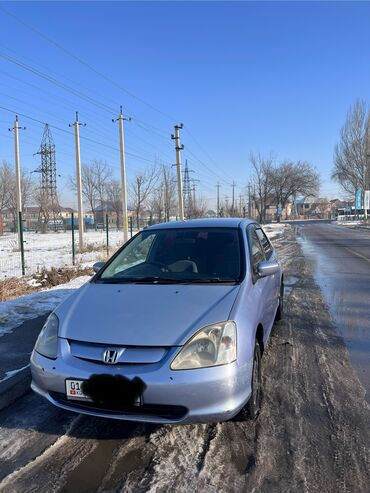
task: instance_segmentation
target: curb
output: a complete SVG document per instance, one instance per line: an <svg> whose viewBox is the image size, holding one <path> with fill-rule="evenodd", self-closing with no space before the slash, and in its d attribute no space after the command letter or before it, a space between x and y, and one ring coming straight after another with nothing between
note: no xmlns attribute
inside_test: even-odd
<svg viewBox="0 0 370 493"><path fill-rule="evenodd" d="M29 366L27 367L17 373L13 376L1 382L0 383L0 411L10 405L25 394L30 391L31 375Z"/></svg>

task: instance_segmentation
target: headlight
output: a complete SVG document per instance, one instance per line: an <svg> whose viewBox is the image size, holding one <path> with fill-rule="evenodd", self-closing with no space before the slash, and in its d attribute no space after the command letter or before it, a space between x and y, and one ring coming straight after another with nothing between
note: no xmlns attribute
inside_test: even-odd
<svg viewBox="0 0 370 493"><path fill-rule="evenodd" d="M236 360L236 324L232 321L226 321L206 327L194 335L183 347L171 363L171 370L181 370L210 367L227 364Z"/></svg>
<svg viewBox="0 0 370 493"><path fill-rule="evenodd" d="M53 359L57 359L58 339L58 331L59 321L56 315L52 313L48 318L43 327L39 335L35 345L35 351L48 358Z"/></svg>

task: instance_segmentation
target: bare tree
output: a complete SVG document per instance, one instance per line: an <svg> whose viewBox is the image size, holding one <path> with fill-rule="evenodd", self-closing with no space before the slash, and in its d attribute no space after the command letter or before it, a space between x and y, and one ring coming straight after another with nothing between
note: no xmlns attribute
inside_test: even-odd
<svg viewBox="0 0 370 493"><path fill-rule="evenodd" d="M370 127L370 113L366 102L362 100L357 100L353 106L348 111L345 122L341 130L339 143L335 146L334 155L334 167L332 173L332 178L339 183L346 192L353 194L358 188L366 189L369 184L370 173L368 156L367 155L370 151L369 133Z"/></svg>
<svg viewBox="0 0 370 493"><path fill-rule="evenodd" d="M106 186L112 175L112 170L106 161L98 160L94 159L91 163L91 167L93 168L95 177L95 185L98 199L102 207L106 198Z"/></svg>
<svg viewBox="0 0 370 493"><path fill-rule="evenodd" d="M273 161L273 157L271 154L265 158L261 154L256 155L251 153L249 159L254 172L252 190L252 199L255 205L258 215L259 222L264 222L266 219L266 211L270 197L273 191L273 174L274 170Z"/></svg>
<svg viewBox="0 0 370 493"><path fill-rule="evenodd" d="M158 222L169 221L171 216L176 213L177 205L176 181L171 167L162 164L159 169L158 176L158 180L155 187L152 192L149 206L153 214Z"/></svg>
<svg viewBox="0 0 370 493"><path fill-rule="evenodd" d="M177 187L177 182L175 177L171 166L162 165L161 173L163 174L161 179L163 188L164 200L164 212L165 220L169 222L171 215L176 214L178 203L176 185Z"/></svg>
<svg viewBox="0 0 370 493"><path fill-rule="evenodd" d="M47 228L47 224L50 219L51 215L53 214L52 205L47 194L45 192L40 186L34 188L33 199L34 203L38 206L39 210L39 223L41 223L41 229L42 233L46 233Z"/></svg>
<svg viewBox="0 0 370 493"><path fill-rule="evenodd" d="M154 190L158 180L157 166L152 167L148 168L144 171L136 176L130 186L129 192L134 210L135 214L137 228L140 229L140 218L144 207L147 203L150 197L150 195Z"/></svg>
<svg viewBox="0 0 370 493"><path fill-rule="evenodd" d="M295 162L285 161L274 167L271 176L273 192L275 199L275 206L284 210L289 200L295 200L296 196L310 197L316 195L319 189L320 183L320 178L314 167L306 161L301 161ZM278 221L280 221L280 213L277 216Z"/></svg>
<svg viewBox="0 0 370 493"><path fill-rule="evenodd" d="M16 229L18 221L18 217L16 193L16 178L14 169L7 161L3 161L0 171L0 211L8 210L11 214L14 227ZM33 193L34 184L29 174L26 170L21 170L21 184L22 206L23 208L28 205Z"/></svg>
<svg viewBox="0 0 370 493"><path fill-rule="evenodd" d="M96 227L96 209L98 197L96 182L96 175L95 170L92 164L83 164L81 172L82 190L83 195L89 206L93 215L94 220L94 224Z"/></svg>
<svg viewBox="0 0 370 493"><path fill-rule="evenodd" d="M206 200L201 197L197 197L195 201L194 198L190 201L189 208L189 217L192 218L201 218L206 216L207 210L207 204Z"/></svg>
<svg viewBox="0 0 370 493"><path fill-rule="evenodd" d="M120 223L120 217L122 214L121 187L120 183L117 179L113 178L113 179L109 181L106 185L106 190L107 198L112 210L116 215L116 226L118 230Z"/></svg>
<svg viewBox="0 0 370 493"><path fill-rule="evenodd" d="M9 163L4 160L0 169L0 212L3 212L10 207L11 197L11 190L13 186L13 172L11 167Z"/></svg>
<svg viewBox="0 0 370 493"><path fill-rule="evenodd" d="M98 205L103 209L105 200L107 199L107 184L112 175L112 168L104 161L95 159L89 164L86 163L82 165L81 173L82 191L83 196L93 214L95 227L97 223L96 212ZM75 191L77 189L75 177L70 177L70 182Z"/></svg>
<svg viewBox="0 0 370 493"><path fill-rule="evenodd" d="M164 188L163 183L159 183L161 184L152 191L151 197L149 201L149 206L152 213L156 221L160 223L164 221L165 215L165 192Z"/></svg>

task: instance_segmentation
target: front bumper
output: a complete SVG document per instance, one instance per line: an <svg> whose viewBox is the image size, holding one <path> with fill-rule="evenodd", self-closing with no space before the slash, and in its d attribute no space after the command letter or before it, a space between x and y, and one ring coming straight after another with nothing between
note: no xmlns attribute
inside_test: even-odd
<svg viewBox="0 0 370 493"><path fill-rule="evenodd" d="M108 417L116 419L157 423L173 423L216 422L231 419L246 404L251 392L252 360L243 363L237 362L217 367L189 370L172 371L169 366L178 349L173 347L159 363L151 364L111 365L79 359L70 354L68 340L59 338L59 357L55 360L50 360L33 351L31 357L32 389L55 405L68 410L101 417ZM69 378L85 380L94 374L122 375L131 379L137 376L145 382L146 388L142 396L142 406L118 409L109 409L82 401L71 401L66 399L65 390L65 379Z"/></svg>

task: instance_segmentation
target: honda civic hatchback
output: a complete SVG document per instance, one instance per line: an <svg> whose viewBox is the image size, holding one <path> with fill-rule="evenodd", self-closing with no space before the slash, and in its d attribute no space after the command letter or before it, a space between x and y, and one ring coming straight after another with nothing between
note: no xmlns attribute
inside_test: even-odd
<svg viewBox="0 0 370 493"><path fill-rule="evenodd" d="M283 274L273 247L260 226L251 220L221 218L192 220L155 225L140 232L125 244L105 263L94 264L95 276L65 300L48 318L37 340L31 356L32 389L55 405L65 409L91 415L127 420L164 423L216 422L230 419L246 408L253 419L259 413L261 399L261 358L275 320L282 316L283 302Z"/></svg>

